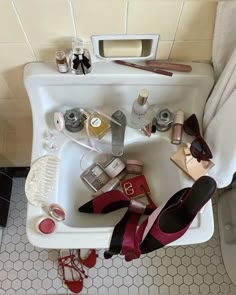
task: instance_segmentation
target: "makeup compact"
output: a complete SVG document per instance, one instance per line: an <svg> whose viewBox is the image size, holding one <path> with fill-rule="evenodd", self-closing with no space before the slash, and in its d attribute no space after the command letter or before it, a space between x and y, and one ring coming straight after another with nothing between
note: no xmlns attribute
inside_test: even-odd
<svg viewBox="0 0 236 295"><path fill-rule="evenodd" d="M52 218L50 217L40 216L36 224L37 231L43 235L49 235L55 232L56 228L56 221Z"/></svg>
<svg viewBox="0 0 236 295"><path fill-rule="evenodd" d="M122 172L125 168L125 163L119 158L113 158L105 165L104 170L107 174L109 177L113 178L115 177Z"/></svg>
<svg viewBox="0 0 236 295"><path fill-rule="evenodd" d="M81 175L82 180L86 182L95 192L101 189L110 179L110 178L101 165L97 163L96 163L84 171Z"/></svg>

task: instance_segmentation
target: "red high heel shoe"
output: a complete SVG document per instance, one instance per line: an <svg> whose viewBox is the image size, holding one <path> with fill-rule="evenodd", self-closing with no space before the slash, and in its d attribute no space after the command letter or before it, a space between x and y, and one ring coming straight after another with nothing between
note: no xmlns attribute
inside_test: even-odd
<svg viewBox="0 0 236 295"><path fill-rule="evenodd" d="M89 249L89 250L85 257L83 259L81 253L81 249L78 249L78 258L80 262L80 263L89 268L90 268L94 267L96 263L96 259L98 256L95 249Z"/></svg>
<svg viewBox="0 0 236 295"><path fill-rule="evenodd" d="M185 191L180 190L185 194L181 201L169 206L172 200L178 193L173 196L164 206L158 208L149 216L148 220L145 220L140 226L137 232L137 238L140 243L140 250L142 254L151 252L164 246L178 239L184 234L199 211L209 200L214 194L217 188L215 180L208 176L203 176L195 182L191 188Z"/></svg>

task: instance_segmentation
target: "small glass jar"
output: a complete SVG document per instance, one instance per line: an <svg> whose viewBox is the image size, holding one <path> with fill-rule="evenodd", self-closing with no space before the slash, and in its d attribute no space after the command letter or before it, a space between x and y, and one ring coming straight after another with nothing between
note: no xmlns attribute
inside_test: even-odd
<svg viewBox="0 0 236 295"><path fill-rule="evenodd" d="M61 50L57 50L55 55L57 67L58 67L58 71L61 73L65 73L68 72L69 68L69 67L66 56L65 52Z"/></svg>

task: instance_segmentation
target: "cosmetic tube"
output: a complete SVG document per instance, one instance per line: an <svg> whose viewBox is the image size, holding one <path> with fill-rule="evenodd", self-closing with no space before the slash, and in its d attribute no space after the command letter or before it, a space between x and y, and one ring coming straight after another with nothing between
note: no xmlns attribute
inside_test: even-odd
<svg viewBox="0 0 236 295"><path fill-rule="evenodd" d="M182 135L184 119L184 112L180 110L178 111L177 111L174 118L174 122L172 127L172 131L171 142L173 144L180 144L182 141Z"/></svg>

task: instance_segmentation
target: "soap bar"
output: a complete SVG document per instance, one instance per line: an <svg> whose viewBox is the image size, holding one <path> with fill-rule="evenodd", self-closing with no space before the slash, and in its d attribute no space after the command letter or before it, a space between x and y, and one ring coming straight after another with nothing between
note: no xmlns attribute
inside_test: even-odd
<svg viewBox="0 0 236 295"><path fill-rule="evenodd" d="M142 41L140 40L104 40L103 43L103 56L112 58L119 57L140 57L142 54Z"/></svg>

